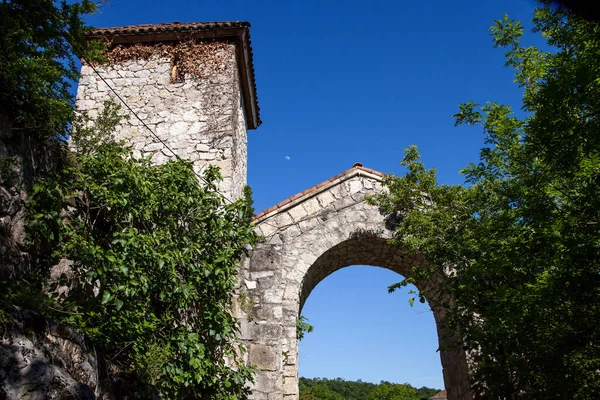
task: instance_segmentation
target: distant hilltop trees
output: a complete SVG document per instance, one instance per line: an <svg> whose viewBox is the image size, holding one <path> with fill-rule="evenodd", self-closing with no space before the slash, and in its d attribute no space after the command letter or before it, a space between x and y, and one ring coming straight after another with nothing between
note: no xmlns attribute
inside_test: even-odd
<svg viewBox="0 0 600 400"><path fill-rule="evenodd" d="M400 400L427 400L439 392L439 389L424 387L418 389L407 383L403 384L399 384L382 381L378 384L369 382L357 381L347 381L341 378L332 379L320 378L308 378L300 377L299 382L300 400L383 400L387 399Z"/></svg>

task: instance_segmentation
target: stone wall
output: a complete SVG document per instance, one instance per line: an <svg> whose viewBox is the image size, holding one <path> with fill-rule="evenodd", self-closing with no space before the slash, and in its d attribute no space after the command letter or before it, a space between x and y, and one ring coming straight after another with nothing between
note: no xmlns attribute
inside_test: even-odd
<svg viewBox="0 0 600 400"><path fill-rule="evenodd" d="M394 233L388 229L389 223L377 208L366 203L365 196L381 191L381 175L370 173L361 168L354 168L277 206L256 218L256 228L267 240L256 247L242 269L242 287L237 301L242 319L242 338L248 350L247 362L258 366L259 370L252 394L254 400L298 399L298 342L296 338L296 322L306 299L317 284L327 276L342 268L353 265L369 265L387 268L407 277L411 276L413 266L425 263L423 257L406 254L399 245L391 245L388 240ZM426 281L417 281L416 286L425 294L432 309L438 331L444 377L450 400L464 400L472 398L470 391L464 352L446 350L457 338L444 329L444 309L438 306L449 299L440 298L438 289L443 276L435 276Z"/></svg>
<svg viewBox="0 0 600 400"><path fill-rule="evenodd" d="M102 108L105 101L111 99L121 104L109 87L113 88L123 100L157 136L152 135L144 125L122 105L122 111L131 117L127 120L123 120L116 130L116 138L124 140L132 146L137 156L151 156L154 163L163 163L175 157L169 148L181 158L192 161L196 172L200 175L208 164L219 166L225 179L219 189L230 198L239 198L246 183L247 155L247 134L234 44L216 46L209 43L202 59L196 60L201 69L203 63L212 67L211 74L204 78L197 78L186 74L182 82L174 78L172 58L155 55L148 58L130 59L107 65L94 66L106 83L97 75L89 65L83 65L78 89L76 106L78 110L87 112L90 117L95 117ZM219 64L214 68L215 60L219 60Z"/></svg>

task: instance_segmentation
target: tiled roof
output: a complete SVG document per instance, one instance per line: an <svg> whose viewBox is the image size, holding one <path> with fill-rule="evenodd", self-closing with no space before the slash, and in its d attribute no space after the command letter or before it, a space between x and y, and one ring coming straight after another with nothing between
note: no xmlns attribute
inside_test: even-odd
<svg viewBox="0 0 600 400"><path fill-rule="evenodd" d="M258 105L257 91L250 35L250 22L205 22L185 23L175 22L171 23L147 24L120 27L98 28L91 30L85 37L89 39L108 39L112 45L157 42L177 41L190 38L208 40L212 39L231 40L238 43L237 51L245 110L249 129L254 129L262 123L260 116L260 109Z"/></svg>
<svg viewBox="0 0 600 400"><path fill-rule="evenodd" d="M291 203L306 197L309 197L334 182L343 180L351 175L361 171L373 175L380 177L386 176L386 174L380 172L369 168L364 167L359 163L355 163L353 167L335 176L312 187L294 195L278 203L277 204L262 211L258 214L254 216L253 220L256 221L273 212L282 208Z"/></svg>
<svg viewBox="0 0 600 400"><path fill-rule="evenodd" d="M442 390L442 391L438 393L431 397L430 398L429 400L446 400L447 398L447 392L446 390Z"/></svg>
<svg viewBox="0 0 600 400"><path fill-rule="evenodd" d="M144 24L118 27L100 28L93 29L87 36L105 36L139 34L149 34L163 32L189 32L207 30L239 28L250 28L250 22L207 22L181 23L176 21L171 23L149 24Z"/></svg>

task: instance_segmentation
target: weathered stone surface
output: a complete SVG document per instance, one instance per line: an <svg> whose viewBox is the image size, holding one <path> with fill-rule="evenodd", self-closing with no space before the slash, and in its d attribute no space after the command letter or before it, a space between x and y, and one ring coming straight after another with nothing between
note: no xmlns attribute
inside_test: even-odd
<svg viewBox="0 0 600 400"><path fill-rule="evenodd" d="M254 250L250 259L250 270L254 279L264 276L259 273L259 271L275 271L279 270L281 262L281 256L280 252L276 251L272 245L262 245Z"/></svg>
<svg viewBox="0 0 600 400"><path fill-rule="evenodd" d="M317 192L297 200L258 220L256 229L267 239L255 248L240 274L252 294L256 306L246 314L253 322L249 324L242 323L244 339L251 352L249 359L260 365L259 379L253 399L259 399L266 394L270 398L298 399L298 348L296 336L296 320L307 298L315 286L331 273L350 265L371 265L387 268L407 277L411 276L413 266L425 263L420 256L407 256L400 246L388 243L394 233L387 229L386 220L377 208L364 203L365 196L381 189L380 179L357 174L347 176ZM470 400L470 394L465 353L444 350L440 352L446 386L455 388L448 392L451 400ZM425 282L417 281L417 287L427 295L440 331L444 316L435 303L443 301L433 294L440 280ZM449 332L444 332L444 337L440 336L440 345L452 345L457 339ZM281 354L281 363L274 361L276 354ZM280 379L272 378L275 372Z"/></svg>
<svg viewBox="0 0 600 400"><path fill-rule="evenodd" d="M273 347L263 344L251 344L249 351L249 361L250 365L256 365L260 370L267 371L273 371L277 370L278 366L277 360L277 356Z"/></svg>
<svg viewBox="0 0 600 400"><path fill-rule="evenodd" d="M253 391L259 393L263 393L269 395L279 392L278 388L283 378L276 372L267 371L256 375L255 383L252 387Z"/></svg>
<svg viewBox="0 0 600 400"><path fill-rule="evenodd" d="M285 377L284 375L283 390L284 394L287 395L298 395L298 386L296 377Z"/></svg>
<svg viewBox="0 0 600 400"><path fill-rule="evenodd" d="M96 398L95 392L98 388L97 375L97 362L86 347L82 335L66 327L52 324L47 329L45 324L37 324L39 317L31 313L21 312L14 316L19 325L11 327L9 332L5 334L0 343L0 398L13 399L64 399L91 400Z"/></svg>
<svg viewBox="0 0 600 400"><path fill-rule="evenodd" d="M222 61L222 68L210 79L195 80L187 77L184 83L170 83L171 60L167 58L152 58L148 60L131 60L108 66L97 66L96 70L109 84L104 83L87 64L82 67L77 96L76 106L78 110L88 112L90 116L97 115L106 100L111 99L119 103L110 87L116 91L127 104L166 145L162 144L134 115L120 123L116 131L116 138L134 144L140 156L152 155L152 162L159 164L164 163L178 156L193 161L195 171L202 171L209 163L221 167L224 178L219 188L229 199L239 198L246 183L247 149L246 125L239 86L238 68L235 53L235 44L220 48L210 48L205 59L197 60L199 64L212 62L212 57ZM131 134L130 126L136 126L140 134ZM127 112L126 106L121 111Z"/></svg>

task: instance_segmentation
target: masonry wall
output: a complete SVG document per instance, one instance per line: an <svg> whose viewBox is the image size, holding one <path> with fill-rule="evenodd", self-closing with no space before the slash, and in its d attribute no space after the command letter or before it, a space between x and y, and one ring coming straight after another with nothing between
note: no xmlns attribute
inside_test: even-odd
<svg viewBox="0 0 600 400"><path fill-rule="evenodd" d="M246 183L247 157L247 133L243 110L235 49L235 45L207 43L203 58L196 60L199 69L211 68L206 78L198 78L186 75L182 82L172 83L173 66L171 57L154 55L146 59L133 59L95 67L106 83L87 64L82 67L76 102L77 109L87 113L94 118L102 108L105 101L111 99L120 103L109 87L113 87L119 95L158 137L154 137L133 114L128 120L123 120L116 130L116 138L124 140L133 147L136 156L151 156L154 163L161 164L175 157L168 147L180 157L192 161L196 172L201 174L208 164L219 166L225 179L219 188L230 198L239 198ZM130 114L124 105L123 113Z"/></svg>
<svg viewBox="0 0 600 400"><path fill-rule="evenodd" d="M259 366L251 400L295 400L299 399L298 384L298 342L296 336L296 321L307 298L315 286L329 275L342 268L352 265L369 265L387 268L407 278L412 276L412 266L424 264L423 256L406 254L400 245L393 245L388 241L393 235L386 219L377 208L364 202L365 196L374 194L381 190L381 177L355 170L341 177L317 186L315 190L279 207L255 220L257 230L266 240L256 246L240 272L242 286L236 301L241 324L242 339L247 349L247 363ZM453 351L458 336L444 327L445 310L437 305L447 303L448 298L437 291L444 276L435 275L425 280L416 280L415 285L426 295L436 321L444 379L450 400L472 400L465 353Z"/></svg>

